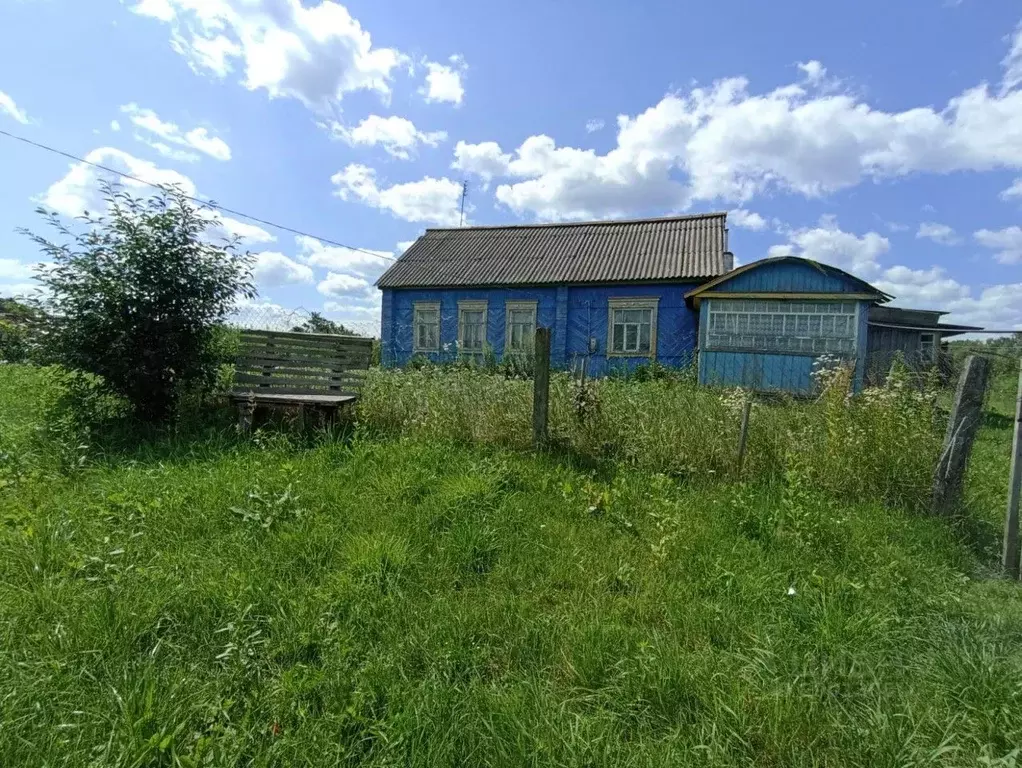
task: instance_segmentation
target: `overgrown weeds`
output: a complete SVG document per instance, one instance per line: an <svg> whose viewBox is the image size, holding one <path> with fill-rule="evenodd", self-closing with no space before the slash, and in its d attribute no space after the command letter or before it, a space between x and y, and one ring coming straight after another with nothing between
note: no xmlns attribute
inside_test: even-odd
<svg viewBox="0 0 1022 768"><path fill-rule="evenodd" d="M849 495L916 510L925 505L941 438L934 391L913 389L905 376L891 376L885 387L850 396L850 371L840 368L821 370L819 395L812 401L754 402L743 478L782 483L794 471L805 475L805 483L839 497ZM705 390L686 377L643 375L640 380L615 377L584 381L556 373L551 382L551 430L557 442L578 455L600 460L613 460L647 470L687 479L734 479L742 409L751 392ZM404 371L372 370L358 410L362 427L389 434L413 434L432 439L448 439L520 449L531 445L531 384L469 368L459 370L430 368Z"/></svg>

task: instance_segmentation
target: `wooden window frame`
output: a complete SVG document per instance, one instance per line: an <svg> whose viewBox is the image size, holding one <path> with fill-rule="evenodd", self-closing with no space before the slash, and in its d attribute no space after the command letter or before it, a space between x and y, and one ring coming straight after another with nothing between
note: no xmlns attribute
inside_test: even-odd
<svg viewBox="0 0 1022 768"><path fill-rule="evenodd" d="M927 365L931 365L937 362L938 336L937 332L920 332L920 362ZM929 354L924 356L924 350L923 337L930 337Z"/></svg>
<svg viewBox="0 0 1022 768"><path fill-rule="evenodd" d="M642 358L655 359L657 352L658 306L660 297L613 297L608 300L608 312L606 356L620 358ZM613 336L615 313L621 310L635 310L650 310L650 348L648 352L614 351Z"/></svg>
<svg viewBox="0 0 1022 768"><path fill-rule="evenodd" d="M435 353L439 352L441 344L441 303L438 301L418 301L413 303L413 344L412 346L413 354L420 353ZM423 347L419 346L419 328L420 324L419 315L419 311L435 311L437 319L436 322L436 347Z"/></svg>
<svg viewBox="0 0 1022 768"><path fill-rule="evenodd" d="M488 327L488 300L462 300L457 302L458 310L458 333L457 337L459 354L477 356L484 354L487 345ZM478 350L466 350L464 340L464 330L463 313L468 312L479 312L482 311L482 347Z"/></svg>
<svg viewBox="0 0 1022 768"><path fill-rule="evenodd" d="M848 357L857 357L860 342L859 331L861 304L857 301L846 299L798 300L782 297L769 299L729 298L714 298L709 300L704 337L706 350L802 356L838 355ZM798 345L788 345L782 349L780 344L770 345L763 343L718 343L713 340L714 336L722 336L770 339L797 339ZM782 319L782 330L779 334L773 331L752 330L752 318ZM841 334L824 332L826 318L844 317L849 324L849 333ZM735 315L736 329L719 331L714 328L715 316L725 316L725 324L729 315ZM744 316L746 328L744 332L738 325L738 315ZM817 307L836 306L838 310L816 311ZM798 323L805 318L806 331L797 330ZM789 333L789 324L795 324L796 330ZM812 325L820 325L820 331L812 331ZM834 348L846 343L849 349ZM812 318L819 318L818 323L813 323ZM850 311L843 305L851 305Z"/></svg>
<svg viewBox="0 0 1022 768"><path fill-rule="evenodd" d="M504 350L505 354L511 353L516 354L529 353L534 343L534 339L527 340L525 348L515 348L511 346L512 338L512 325L511 318L512 312L531 311L533 336L538 325L538 300L510 300L505 302L505 331Z"/></svg>

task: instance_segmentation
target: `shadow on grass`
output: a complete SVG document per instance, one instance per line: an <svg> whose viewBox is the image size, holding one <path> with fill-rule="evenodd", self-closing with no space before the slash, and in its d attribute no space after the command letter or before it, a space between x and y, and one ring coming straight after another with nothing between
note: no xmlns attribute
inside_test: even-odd
<svg viewBox="0 0 1022 768"><path fill-rule="evenodd" d="M135 462L179 463L208 460L224 453L250 446L254 443L300 452L311 450L327 442L349 442L354 434L354 424L350 413L340 414L337 418L325 420L280 409L258 409L252 431L246 433L240 432L236 425L237 410L228 404L211 404L191 412L175 424L156 426L142 423L128 416L104 424L92 433L93 448L101 463L112 465Z"/></svg>
<svg viewBox="0 0 1022 768"><path fill-rule="evenodd" d="M1009 430L1013 428L1014 424L1014 419L1007 415L987 410L983 414L983 420L981 426L991 429L1000 430Z"/></svg>
<svg viewBox="0 0 1022 768"><path fill-rule="evenodd" d="M982 518L971 510L966 509L960 514L949 521L952 529L965 546L979 559L984 566L998 566L1000 557L1001 531L990 521Z"/></svg>

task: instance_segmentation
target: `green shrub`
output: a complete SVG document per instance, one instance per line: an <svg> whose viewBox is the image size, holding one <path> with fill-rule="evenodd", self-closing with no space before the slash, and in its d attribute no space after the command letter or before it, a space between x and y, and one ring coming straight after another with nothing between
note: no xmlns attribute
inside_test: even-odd
<svg viewBox="0 0 1022 768"><path fill-rule="evenodd" d="M235 239L218 245L210 243L211 229L217 225L213 210L194 207L181 192L164 190L145 200L135 199L116 186L104 185L105 214L86 213L80 220L85 226L72 229L54 212L40 211L65 242L57 243L26 231L53 265L37 272L39 281L46 289L45 349L52 361L71 369L99 376L113 392L125 398L142 421L161 422L171 418L184 387L208 388L215 382L219 363L214 342L215 330L233 308L237 295L253 296L250 254L239 252Z"/></svg>

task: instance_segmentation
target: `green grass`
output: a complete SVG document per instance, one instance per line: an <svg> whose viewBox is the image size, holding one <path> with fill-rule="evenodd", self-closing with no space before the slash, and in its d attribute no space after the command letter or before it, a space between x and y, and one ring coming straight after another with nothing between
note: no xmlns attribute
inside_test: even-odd
<svg viewBox="0 0 1022 768"><path fill-rule="evenodd" d="M854 502L813 481L813 467L784 465L764 435L748 478L736 483L718 473L676 472L652 437L626 456L613 447L595 461L579 437L573 449L543 457L515 450L521 424L503 408L492 411L513 432L500 441L485 423L473 422L475 445L438 431L428 417L398 438L367 410L356 439L295 440L269 431L246 441L217 430L88 452L89 461L57 472L49 445L72 435L40 429L40 409L50 402L44 373L0 365L0 707L0 765L103 766L502 766L921 766L1016 766L1022 741L1022 589L990 576L991 560L955 527L896 506ZM1002 423L996 421L982 434L969 493L1003 498L1004 475L986 467L1006 453ZM603 396L647 402L666 395L652 382ZM764 408L763 420L798 418Z"/></svg>

